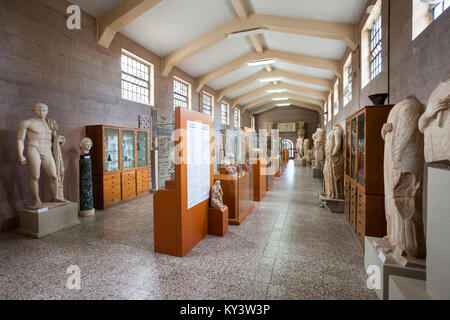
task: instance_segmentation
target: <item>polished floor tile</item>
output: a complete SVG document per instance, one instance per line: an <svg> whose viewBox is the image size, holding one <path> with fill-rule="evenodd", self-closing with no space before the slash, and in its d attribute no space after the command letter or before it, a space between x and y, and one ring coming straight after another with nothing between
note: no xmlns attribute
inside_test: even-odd
<svg viewBox="0 0 450 320"><path fill-rule="evenodd" d="M153 252L153 197L149 196L103 211L98 211L95 217L82 218L81 225L38 240L28 238L13 231L0 234L0 299L81 299L85 300L100 299L104 300L191 299L376 299L375 294L366 288L366 277L363 265L363 255L352 235L343 215L332 214L318 206L319 181L312 178L311 168L294 168L292 160L283 176L276 179L273 186L262 201L255 203L255 208L241 226L230 226L229 232L224 238L208 236L183 258L158 254ZM66 270L73 265L79 266L81 274L81 290L69 290L66 285L70 275Z"/></svg>

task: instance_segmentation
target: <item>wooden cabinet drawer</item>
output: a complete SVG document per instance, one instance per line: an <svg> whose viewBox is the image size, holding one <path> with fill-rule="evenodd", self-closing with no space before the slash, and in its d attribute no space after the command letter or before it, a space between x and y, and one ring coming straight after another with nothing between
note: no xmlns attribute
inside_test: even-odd
<svg viewBox="0 0 450 320"><path fill-rule="evenodd" d="M104 190L104 203L107 204L113 203L119 201L121 201L121 193L120 189L118 190L114 190L114 189L112 190Z"/></svg>
<svg viewBox="0 0 450 320"><path fill-rule="evenodd" d="M104 175L103 178L104 183L115 182L120 182L120 174L112 174L110 175Z"/></svg>

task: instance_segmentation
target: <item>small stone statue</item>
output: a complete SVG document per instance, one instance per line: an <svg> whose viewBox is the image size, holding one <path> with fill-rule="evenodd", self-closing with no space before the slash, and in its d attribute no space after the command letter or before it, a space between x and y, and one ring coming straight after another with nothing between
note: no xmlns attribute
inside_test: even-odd
<svg viewBox="0 0 450 320"><path fill-rule="evenodd" d="M87 137L86 137L81 140L80 145L81 155L88 155L93 145L93 143L91 139Z"/></svg>
<svg viewBox="0 0 450 320"><path fill-rule="evenodd" d="M298 136L302 138L303 141L305 139L306 131L305 126L305 122L303 121L299 121L298 124L298 130L297 132Z"/></svg>
<svg viewBox="0 0 450 320"><path fill-rule="evenodd" d="M333 130L329 132L326 138L325 153L325 162L323 172L326 196L333 199L344 199L344 162L343 141L344 131L340 123L333 126Z"/></svg>
<svg viewBox="0 0 450 320"><path fill-rule="evenodd" d="M221 185L220 180L217 180L213 186L211 192L211 204L212 208L221 208L224 206L223 201L223 191Z"/></svg>
<svg viewBox="0 0 450 320"><path fill-rule="evenodd" d="M428 101L427 107L425 111L419 119L419 129L424 135L424 154L426 162L430 162L446 160L450 160L450 78L448 80L438 85L438 86L431 95Z"/></svg>
<svg viewBox="0 0 450 320"><path fill-rule="evenodd" d="M296 149L297 153L296 158L299 159L303 158L303 137L299 136L296 142Z"/></svg>
<svg viewBox="0 0 450 320"><path fill-rule="evenodd" d="M318 127L315 133L314 133L312 137L314 142L314 150L321 150L323 151L325 147L325 132L323 129L319 128Z"/></svg>
<svg viewBox="0 0 450 320"><path fill-rule="evenodd" d="M393 257L405 267L408 261L406 256L418 258L425 258L426 250L424 231L422 219L422 183L424 162L423 153L423 137L419 130L417 123L423 111L423 105L415 98L409 98L395 105L382 129L382 136L385 141L384 162L385 206L387 225L387 236L381 241L375 241L375 247L380 249L385 253L393 253Z"/></svg>
<svg viewBox="0 0 450 320"><path fill-rule="evenodd" d="M80 157L80 183L79 187L80 193L80 210L79 215L83 217L90 216L95 214L95 210L93 204L92 176L92 169L91 160L89 154L91 147L92 149L93 144L92 139L86 137L81 140L80 145L81 156Z"/></svg>
<svg viewBox="0 0 450 320"><path fill-rule="evenodd" d="M30 185L34 202L33 206L28 207L32 209L44 208L44 205L39 196L39 181L41 165L50 178L51 189L54 203L70 203L64 199L63 190L64 168L64 163L62 158L61 147L65 143L65 138L56 134L58 127L57 123L53 120L46 118L48 113L48 106L42 103L38 103L33 106L34 118L22 121L19 127L17 144L19 160L21 164L28 166L30 177ZM27 149L24 157L25 139L27 139Z"/></svg>

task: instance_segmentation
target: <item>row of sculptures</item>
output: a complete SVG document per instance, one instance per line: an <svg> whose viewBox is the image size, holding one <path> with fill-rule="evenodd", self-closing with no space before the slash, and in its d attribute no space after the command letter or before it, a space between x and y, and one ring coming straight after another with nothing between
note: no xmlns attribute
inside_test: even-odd
<svg viewBox="0 0 450 320"><path fill-rule="evenodd" d="M389 114L387 121L383 126L381 134L385 142L384 159L384 172L385 206L387 229L387 236L375 242L375 246L385 253L392 253L393 257L402 264L406 264L406 257L425 258L426 254L426 248L422 209L422 194L424 162L450 161L450 79L438 85L429 99L426 109L415 97L411 97L395 105ZM344 199L344 138L345 132L340 124L335 124L330 132L326 135L325 150L325 161L323 172L326 196L336 199ZM313 136L316 150L323 146L323 130L319 128Z"/></svg>

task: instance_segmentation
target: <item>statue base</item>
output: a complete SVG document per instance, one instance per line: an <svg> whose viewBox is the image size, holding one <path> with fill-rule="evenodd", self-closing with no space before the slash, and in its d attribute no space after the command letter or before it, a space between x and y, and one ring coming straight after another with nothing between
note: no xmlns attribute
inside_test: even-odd
<svg viewBox="0 0 450 320"><path fill-rule="evenodd" d="M300 159L298 158L294 160L295 166L296 167L305 167L306 165L306 160L304 159Z"/></svg>
<svg viewBox="0 0 450 320"><path fill-rule="evenodd" d="M327 208L330 212L335 213L344 213L345 209L345 200L343 199L335 199L327 197L326 195L320 192L319 193L320 207Z"/></svg>
<svg viewBox="0 0 450 320"><path fill-rule="evenodd" d="M389 293L390 292L389 285L389 278L393 275L413 279L422 280L426 280L426 270L422 268L408 267L402 265L390 254L385 254L381 251L376 249L373 242L383 241L383 238L365 237L365 244L364 261L365 269L370 268L377 267L376 274L379 269L379 281L374 282L378 282L379 286L375 288L375 292L380 300L390 300ZM373 269L369 272L374 273Z"/></svg>
<svg viewBox="0 0 450 320"><path fill-rule="evenodd" d="M208 234L222 237L225 236L228 231L229 225L228 217L229 215L228 208L225 204L222 208L214 208L208 207Z"/></svg>
<svg viewBox="0 0 450 320"><path fill-rule="evenodd" d="M23 234L35 238L41 238L54 233L80 224L78 217L78 205L75 203L45 203L45 207L49 210L41 209L32 210L28 209L19 210L20 222L20 227L17 231Z"/></svg>
<svg viewBox="0 0 450 320"><path fill-rule="evenodd" d="M426 281L422 280L408 278L399 276L395 276L391 275L389 278L389 300L432 300L426 291Z"/></svg>
<svg viewBox="0 0 450 320"><path fill-rule="evenodd" d="M392 257L397 263L404 267L407 267L425 269L426 267L426 263L425 259L419 259L408 255L404 256L399 256L394 253L394 249L386 239L382 238L380 239L376 239L373 244L374 248L379 251L383 253L384 255L388 255Z"/></svg>
<svg viewBox="0 0 450 320"><path fill-rule="evenodd" d="M84 211L80 211L79 214L80 217L84 217L93 216L95 215L95 209L91 209L91 210Z"/></svg>
<svg viewBox="0 0 450 320"><path fill-rule="evenodd" d="M314 167L313 168L313 178L322 179L323 176L322 171L323 170L318 169L320 168Z"/></svg>

